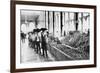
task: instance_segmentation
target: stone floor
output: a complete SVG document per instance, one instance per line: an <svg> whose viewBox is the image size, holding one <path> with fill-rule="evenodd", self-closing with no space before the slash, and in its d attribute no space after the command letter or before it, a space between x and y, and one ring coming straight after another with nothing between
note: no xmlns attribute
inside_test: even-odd
<svg viewBox="0 0 100 73"><path fill-rule="evenodd" d="M28 40L29 39L25 39L25 43L22 43L21 41L21 53L20 51L21 55L21 63L30 62L44 62L51 61L55 61L55 58L51 55L49 51L47 51L48 55L48 57L45 57L41 55L36 53L33 48L30 48L28 44L29 43Z"/></svg>

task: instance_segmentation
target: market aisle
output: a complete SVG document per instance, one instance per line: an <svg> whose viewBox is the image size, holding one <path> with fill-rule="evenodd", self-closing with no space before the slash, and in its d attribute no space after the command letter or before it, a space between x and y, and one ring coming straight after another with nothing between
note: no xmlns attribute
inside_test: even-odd
<svg viewBox="0 0 100 73"><path fill-rule="evenodd" d="M25 39L25 43L22 43L21 41L21 63L30 62L40 62L53 61L55 60L51 54L47 51L48 53L48 58L46 58L36 53L32 47L31 49L28 45L28 41L29 40Z"/></svg>

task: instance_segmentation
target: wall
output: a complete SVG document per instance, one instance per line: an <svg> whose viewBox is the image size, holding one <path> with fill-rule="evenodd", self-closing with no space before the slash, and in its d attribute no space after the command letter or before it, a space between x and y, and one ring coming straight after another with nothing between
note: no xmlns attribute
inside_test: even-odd
<svg viewBox="0 0 100 73"><path fill-rule="evenodd" d="M0 0L0 73L9 73L10 65L10 0ZM33 73L49 73L53 72L51 73L57 73L55 72L60 73L99 73L100 71L100 56L99 58L100 52L99 54L100 50L99 44L100 42L100 38L98 38L97 43L97 51L98 49L97 54L97 62L98 60L97 64L97 68L91 68L77 69L61 70L46 71L36 72ZM98 23L97 27L98 35L97 37L100 37L99 30L100 32L100 19L99 21L100 17L100 0L35 0L38 1L52 2L65 3L82 4L97 5L97 15L98 13L97 18L97 25ZM32 73L34 72L29 72Z"/></svg>

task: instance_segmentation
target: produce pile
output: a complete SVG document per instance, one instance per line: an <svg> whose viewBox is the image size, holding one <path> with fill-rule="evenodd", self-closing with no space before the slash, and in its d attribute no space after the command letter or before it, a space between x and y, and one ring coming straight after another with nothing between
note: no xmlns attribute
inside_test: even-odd
<svg viewBox="0 0 100 73"><path fill-rule="evenodd" d="M65 38L61 40L61 43L65 44L78 49L80 52L85 52L89 53L89 31L86 35L86 33L81 33L78 31L74 31L72 32L73 31L69 32L70 33L66 36L65 37Z"/></svg>
<svg viewBox="0 0 100 73"><path fill-rule="evenodd" d="M71 57L72 57L73 60L77 60L88 59L88 55L83 53L84 52L81 52L77 50L68 48L68 47L61 45L57 45L57 49L58 48Z"/></svg>
<svg viewBox="0 0 100 73"><path fill-rule="evenodd" d="M57 49L61 50L63 52L69 56L70 56L70 57L67 57L65 55L61 54L59 51L55 50L54 48L52 48L52 51L51 51L53 55L55 56L55 58L62 58L60 60L83 60L83 59L86 60L86 59L89 59L89 53L83 52L83 51L79 51L78 49L76 50L75 49L72 49L67 47L61 44L53 44L52 46L55 46ZM71 58L70 57L71 57Z"/></svg>
<svg viewBox="0 0 100 73"><path fill-rule="evenodd" d="M71 57L73 59L67 58L69 57L64 57L64 55L60 53L56 50L53 49L55 48L50 48L52 49L51 53L54 54L55 58L57 58L57 60L80 60L85 59L83 60L88 59L89 59L89 31L86 35L86 33L81 33L78 31L73 31L69 32L69 34L65 36L65 38L58 42L60 42L58 45L56 42L52 42L51 45L52 46L53 46L62 51ZM72 47L74 48L70 48L63 45L62 44L68 45Z"/></svg>

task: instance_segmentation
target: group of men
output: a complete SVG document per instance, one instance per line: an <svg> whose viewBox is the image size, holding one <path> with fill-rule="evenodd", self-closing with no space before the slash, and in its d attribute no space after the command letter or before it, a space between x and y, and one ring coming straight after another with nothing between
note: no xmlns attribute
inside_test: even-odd
<svg viewBox="0 0 100 73"><path fill-rule="evenodd" d="M40 32L30 32L29 35L28 39L29 41L29 46L35 50L36 52L37 53L44 56L44 57L48 57L47 53L48 45L48 37L49 33L46 31L42 31Z"/></svg>

